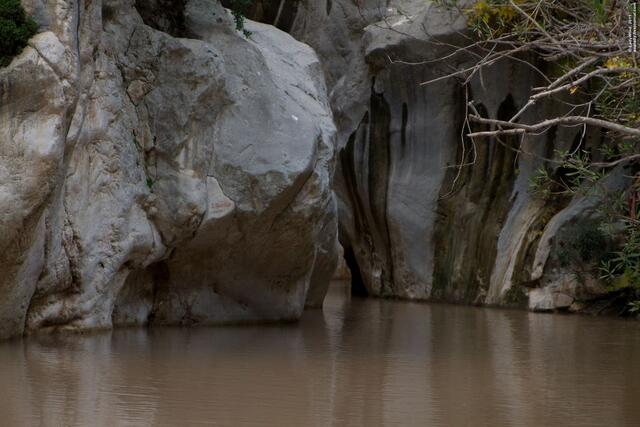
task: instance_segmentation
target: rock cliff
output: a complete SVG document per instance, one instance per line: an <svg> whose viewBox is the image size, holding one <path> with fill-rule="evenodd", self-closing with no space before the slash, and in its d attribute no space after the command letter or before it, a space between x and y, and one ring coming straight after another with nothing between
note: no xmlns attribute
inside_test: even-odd
<svg viewBox="0 0 640 427"><path fill-rule="evenodd" d="M217 1L109 0L83 3L72 0L26 0L22 3L41 28L27 48L0 72L0 296L0 338L40 329L87 329L136 324L194 324L298 319L309 295L309 305L317 305L336 264L337 226L335 199L330 186L335 164L335 127L327 98L322 68L313 50L273 27L247 21L250 39L235 30L230 14Z"/></svg>
<svg viewBox="0 0 640 427"><path fill-rule="evenodd" d="M590 149L597 159L600 135L574 128L555 128L546 134L519 139L472 141L465 137L466 104L473 98L478 109L491 118L508 119L527 102L532 87L540 85L541 79L536 69L519 60L500 61L463 84L464 78L441 78L471 66L479 53L471 50L455 53L458 46L468 45L472 39L463 13L429 2L413 0L378 1L325 0L299 2L281 27L316 49L324 66L339 137L339 158L335 186L339 199L340 236L354 281L354 290L371 295L495 305L521 306L536 310L585 309L583 302L596 300L607 291L598 280L592 260L578 259L570 263L561 260L580 233L593 234L597 216L598 197L579 195L573 199L561 198L542 199L533 195L529 188L536 170L543 165L554 174L563 174L552 161L560 150ZM567 107L559 103L546 103L520 117L525 122L532 122ZM626 183L622 171L615 172L606 184L612 188L622 188ZM283 2L262 0L260 10L268 16Z"/></svg>
<svg viewBox="0 0 640 427"><path fill-rule="evenodd" d="M231 15L218 0L104 0L90 3L72 0L22 0L39 25L39 32L0 76L0 338L40 329L84 329L147 324L200 324L298 319L305 307L320 307L336 262L338 229L355 291L371 295L495 305L511 305L543 310L584 308L581 303L604 294L603 285L583 266L589 259L567 263L567 244L596 220L598 197L540 199L529 191L531 179L540 165L562 174L550 161L558 150L598 147L599 134L563 127L528 139L472 141L465 137L465 112L469 98L489 118L507 118L519 110L540 78L534 69L517 60L497 62L462 85L459 78L440 78L471 65L477 52L452 53L469 40L464 15L421 0L256 0L248 16L264 23L245 21L250 38L235 29ZM625 186L624 171L616 171L605 184L613 188ZM566 107L549 103L536 111L552 112Z"/></svg>

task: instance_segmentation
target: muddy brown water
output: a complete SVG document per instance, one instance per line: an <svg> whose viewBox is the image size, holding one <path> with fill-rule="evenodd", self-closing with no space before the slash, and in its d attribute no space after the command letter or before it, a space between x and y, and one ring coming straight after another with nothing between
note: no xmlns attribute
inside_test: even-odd
<svg viewBox="0 0 640 427"><path fill-rule="evenodd" d="M335 283L323 311L308 311L299 324L243 327L130 329L87 335L38 336L0 344L0 425L5 426L255 426L398 426L483 425L546 426L550 425L603 426L640 425L640 322L578 316L538 314L519 311L349 298L346 285Z"/></svg>

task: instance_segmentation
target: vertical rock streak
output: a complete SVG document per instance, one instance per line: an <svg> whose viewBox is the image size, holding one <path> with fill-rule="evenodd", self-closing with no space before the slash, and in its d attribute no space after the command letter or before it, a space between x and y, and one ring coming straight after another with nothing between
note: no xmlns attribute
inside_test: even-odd
<svg viewBox="0 0 640 427"><path fill-rule="evenodd" d="M457 302L525 306L536 309L562 308L582 295L599 296L594 285L587 289L575 280L575 275L557 264L553 254L564 239L562 229L572 222L590 221L592 202L554 198L544 201L532 195L528 186L538 167L556 168L543 160L557 158L557 150L568 149L583 139L574 128L553 129L545 135L472 141L463 138L466 97L463 88L456 79L448 79L424 86L420 84L471 64L473 58L464 54L452 55L452 46L465 44L466 19L462 15L419 0L389 1L382 8L378 1L333 1L331 5L307 1L300 2L291 32L296 38L308 42L321 55L339 135L340 165L335 187L340 201L340 237L354 280L354 289L362 290L360 279L370 294ZM467 85L484 116L508 120L526 102L539 77L521 62L504 60L476 75ZM564 106L552 103L540 104L541 114L562 114ZM519 118L524 122L538 121L540 117L529 112ZM582 148L598 147L597 138L586 139ZM623 185L621 180L612 179L612 186Z"/></svg>

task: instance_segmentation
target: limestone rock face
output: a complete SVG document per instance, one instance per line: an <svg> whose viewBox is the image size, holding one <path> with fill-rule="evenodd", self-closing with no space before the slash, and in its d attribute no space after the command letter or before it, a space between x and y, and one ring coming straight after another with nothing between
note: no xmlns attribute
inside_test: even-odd
<svg viewBox="0 0 640 427"><path fill-rule="evenodd" d="M543 310L570 308L576 299L595 298L605 291L596 278L584 276L557 262L558 252L575 224L587 224L593 216L596 199L544 200L533 196L529 187L536 170L558 150L598 147L600 137L571 128L558 128L544 135L524 139L470 141L463 136L466 103L473 98L482 114L499 119L509 118L526 103L531 88L541 83L535 71L518 61L502 61L472 78L465 90L459 79L450 78L422 84L470 66L473 58L466 54L453 54L453 47L468 43L465 16L439 8L435 3L415 0L391 0L382 7L378 1L325 0L299 2L289 27L291 34L315 48L323 62L339 137L339 160L335 183L338 199L341 239L356 288L360 286L372 295L498 305L511 305ZM565 107L548 103L536 110L552 114ZM525 122L540 119L529 112L520 118ZM552 162L545 165L553 173L556 167Z"/></svg>
<svg viewBox="0 0 640 427"><path fill-rule="evenodd" d="M230 14L215 0L191 0L173 8L161 1L106 0L86 4L63 0L30 0L23 3L42 28L22 54L0 72L0 312L0 337L6 337L44 328L84 329L139 324L186 324L298 319L310 294L317 305L332 274L337 246L336 203L331 189L335 152L335 129L320 64L312 49L271 26L248 22L250 39L235 31Z"/></svg>
<svg viewBox="0 0 640 427"><path fill-rule="evenodd" d="M463 137L466 100L477 99L476 108L491 118L509 118L525 104L531 87L539 83L536 73L521 62L499 62L471 79L466 88L456 79L432 80L467 67L472 61L468 54L451 55L452 47L465 43L465 17L422 0L345 0L256 0L251 13L265 24L247 21L250 39L235 30L231 16L218 0L104 0L87 3L64 0L22 0L41 28L21 55L0 72L0 272L0 338L42 329L83 329L146 324L201 324L298 319L305 307L320 307L336 264L338 232L355 290L373 295L527 307L534 310L581 310L579 302L599 297L605 290L583 260L567 260L566 243L597 220L597 198L578 196L571 200L541 200L528 191L532 175L557 150L598 147L599 136L566 127L526 139L470 141ZM607 185L622 189L626 184L624 171L618 171ZM562 105L540 105L546 113L561 112ZM537 120L530 112L522 121Z"/></svg>

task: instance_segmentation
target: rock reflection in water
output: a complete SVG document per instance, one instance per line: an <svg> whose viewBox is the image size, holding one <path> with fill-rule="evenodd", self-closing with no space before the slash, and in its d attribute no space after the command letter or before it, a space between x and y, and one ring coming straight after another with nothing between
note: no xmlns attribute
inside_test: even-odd
<svg viewBox="0 0 640 427"><path fill-rule="evenodd" d="M346 285L335 284L323 311L308 311L300 324L188 329L171 328L121 330L90 335L39 336L0 344L0 375L3 391L0 407L1 425L43 425L47 426L180 425L368 426L419 425L638 425L640 421L640 323L611 319L535 314L527 312L348 298Z"/></svg>

